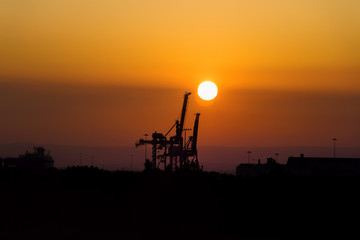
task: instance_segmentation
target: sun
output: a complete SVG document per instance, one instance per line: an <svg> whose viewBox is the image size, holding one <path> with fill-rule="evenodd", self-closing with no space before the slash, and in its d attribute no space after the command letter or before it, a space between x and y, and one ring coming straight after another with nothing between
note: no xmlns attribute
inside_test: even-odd
<svg viewBox="0 0 360 240"><path fill-rule="evenodd" d="M210 100L214 99L217 95L218 91L216 84L210 81L205 81L201 83L198 88L198 94L201 99L206 100Z"/></svg>

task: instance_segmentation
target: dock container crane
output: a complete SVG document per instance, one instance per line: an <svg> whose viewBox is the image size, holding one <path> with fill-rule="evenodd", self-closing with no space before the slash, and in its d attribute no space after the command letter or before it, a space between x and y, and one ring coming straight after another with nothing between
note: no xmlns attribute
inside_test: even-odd
<svg viewBox="0 0 360 240"><path fill-rule="evenodd" d="M198 161L197 150L196 146L197 142L199 119L200 114L198 112L196 115L193 131L193 136L190 136L188 140L183 138L184 125L190 92L185 92L184 97L180 120L176 120L173 126L168 130L166 134L159 133L155 131L152 135L152 139L148 140L140 139L135 145L136 147L147 144L152 144L152 156L151 160L145 159L145 169L159 169L160 165L163 165L163 169L171 171L179 169L185 169L198 170L200 169ZM175 127L175 135L168 138L167 137ZM158 151L163 152L158 154Z"/></svg>

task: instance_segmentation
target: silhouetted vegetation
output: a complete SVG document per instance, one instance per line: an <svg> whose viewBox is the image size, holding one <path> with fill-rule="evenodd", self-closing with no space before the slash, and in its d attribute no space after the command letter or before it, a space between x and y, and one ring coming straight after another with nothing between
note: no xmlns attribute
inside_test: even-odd
<svg viewBox="0 0 360 240"><path fill-rule="evenodd" d="M240 177L212 172L193 172L187 171L171 172L130 172L118 171L112 172L90 167L73 167L63 170L53 169L43 170L0 169L1 199L1 228L6 235L13 238L32 235L58 239L93 237L100 239L110 236L138 239L236 239L249 236L260 238L281 237L292 239L298 237L320 236L334 234L344 235L357 233L357 220L351 220L359 214L359 197L357 193L360 182L360 177L299 177L274 173L266 176L248 177Z"/></svg>

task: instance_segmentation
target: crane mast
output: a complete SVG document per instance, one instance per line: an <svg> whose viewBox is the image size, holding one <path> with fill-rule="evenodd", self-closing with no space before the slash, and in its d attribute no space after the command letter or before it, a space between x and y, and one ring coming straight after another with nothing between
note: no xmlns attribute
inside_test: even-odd
<svg viewBox="0 0 360 240"><path fill-rule="evenodd" d="M196 116L194 124L193 132L193 136L191 149L193 152L197 152L197 143L198 131L199 119L200 113L196 113Z"/></svg>

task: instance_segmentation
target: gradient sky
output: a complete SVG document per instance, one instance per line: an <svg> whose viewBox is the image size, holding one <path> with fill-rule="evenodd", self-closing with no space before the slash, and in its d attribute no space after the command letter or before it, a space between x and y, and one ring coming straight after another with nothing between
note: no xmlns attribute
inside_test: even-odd
<svg viewBox="0 0 360 240"><path fill-rule="evenodd" d="M146 132L158 131L165 132L179 115L184 91L192 91L187 126L192 127L193 113L201 111L199 145L239 146L280 146L327 145L333 136L338 136L344 146L360 146L360 113L360 0L296 0L292 1L268 0L239 1L235 0L151 0L94 1L90 0L33 0L0 0L0 77L1 143L22 142L107 146L129 146ZM197 85L204 80L213 80L219 87L219 96L211 103L204 104L195 94Z"/></svg>
<svg viewBox="0 0 360 240"><path fill-rule="evenodd" d="M356 0L296 0L292 1L266 0L241 1L235 0L186 0L182 1L164 0L124 0L120 1L110 0L98 1L74 0L49 1L45 0L0 0L0 49L1 55L0 70L1 76L50 81L106 82L130 85L151 85L156 86L164 84L168 86L192 87L194 83L209 78L224 86L248 87L321 88L360 88L359 78L360 56L360 2Z"/></svg>

